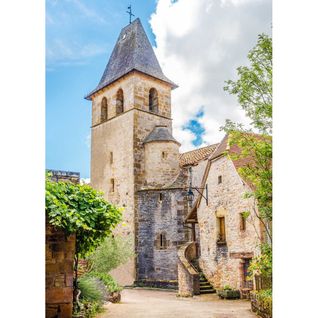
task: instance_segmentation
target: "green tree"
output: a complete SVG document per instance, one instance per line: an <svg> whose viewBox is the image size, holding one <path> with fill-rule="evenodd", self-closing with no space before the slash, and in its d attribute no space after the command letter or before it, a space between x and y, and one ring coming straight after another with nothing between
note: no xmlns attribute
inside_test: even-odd
<svg viewBox="0 0 318 318"><path fill-rule="evenodd" d="M121 210L104 200L102 193L95 190L88 185L75 184L70 182L55 182L50 180L49 174L46 178L46 214L48 222L57 228L63 229L67 236L76 233L76 246L74 267L75 273L74 289L76 292L77 286L77 277L78 261L80 257L85 257L95 250L103 241L107 236L111 235L113 229L121 220L122 215Z"/></svg>
<svg viewBox="0 0 318 318"><path fill-rule="evenodd" d="M238 78L236 81L230 80L226 81L225 91L237 96L238 101L245 112L247 117L251 119L251 126L255 129L258 134L255 134L252 129L244 129L243 125L226 120L225 126L220 128L228 133L230 145L236 145L241 149L240 153L228 153L232 160L237 160L245 159L247 163L239 169L239 173L251 186L253 191L245 194L245 198L254 198L254 206L253 211L263 224L269 241L262 246L262 256L258 257L253 260L251 268L260 274L271 275L271 267L272 251L271 247L272 235L271 227L272 217L272 140L271 136L272 130L272 40L268 35L260 34L256 46L247 54L251 66L242 66L237 69Z"/></svg>
<svg viewBox="0 0 318 318"><path fill-rule="evenodd" d="M226 85L223 89L233 95L237 95L238 101L248 117L252 120L251 124L261 133L267 134L271 134L272 130L272 40L268 35L263 34L259 35L257 44L248 54L248 58L250 62L250 66L241 66L237 68L238 80L235 81L231 80L226 81ZM228 128L234 128L235 126L230 127L230 122L228 122Z"/></svg>

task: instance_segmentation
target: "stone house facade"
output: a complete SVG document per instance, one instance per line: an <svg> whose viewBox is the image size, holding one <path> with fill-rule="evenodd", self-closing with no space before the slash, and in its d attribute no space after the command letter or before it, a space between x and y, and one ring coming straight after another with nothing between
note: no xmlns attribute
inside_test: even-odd
<svg viewBox="0 0 318 318"><path fill-rule="evenodd" d="M171 91L178 86L167 78L163 73L139 19L138 18L121 31L103 75L97 87L85 97L92 102L91 153L91 185L104 193L105 199L116 205L124 208L123 212L124 222L116 228L115 234L131 240L136 256L132 260L116 269L111 273L120 284L127 285L133 284L176 288L178 281L178 264L180 260L178 252L185 244L194 241L200 246L201 255L200 264L205 275L217 286L228 283L238 286L238 276L236 268L244 257L254 255L257 251L254 247L256 240L249 224L244 234L240 232L237 225L239 213L244 211L247 202L243 202L241 195L245 189L234 167L225 157L215 158L211 166L211 157L221 148L219 143L181 154L179 150L180 144L173 136L171 112ZM227 244L216 246L215 215L225 218L226 226ZM200 195L196 188L204 187L208 184L210 198L208 208L200 203ZM215 184L215 177L221 170L224 175L224 182L220 187ZM194 190L193 202L189 201L188 191L191 185ZM194 202L197 209L191 209ZM191 254L195 251L192 244ZM231 274L226 277L225 271Z"/></svg>
<svg viewBox="0 0 318 318"><path fill-rule="evenodd" d="M222 141L213 154L209 157L202 183L208 185L209 192L208 195L209 199L208 204L201 198L198 199L187 217L187 221L195 222L199 228L200 237L199 262L200 267L206 278L212 283L215 288L221 288L228 285L236 289L245 289L252 288L252 282L247 279L249 263L254 256L260 253L260 243L264 236L260 221L253 212L253 208L257 209L252 198L244 198L245 194L252 191L251 187L241 178L238 172L238 168L246 163L232 161L228 156L224 154L225 150L232 151L228 145L228 137L226 136Z"/></svg>

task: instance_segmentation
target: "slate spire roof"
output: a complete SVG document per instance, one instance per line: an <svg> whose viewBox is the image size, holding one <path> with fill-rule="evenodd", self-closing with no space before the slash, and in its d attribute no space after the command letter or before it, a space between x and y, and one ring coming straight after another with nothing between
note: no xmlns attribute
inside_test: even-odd
<svg viewBox="0 0 318 318"><path fill-rule="evenodd" d="M169 141L177 143L179 146L180 144L172 135L167 126L158 126L160 125L156 126L155 127L152 131L144 140L144 144L146 143L160 141Z"/></svg>
<svg viewBox="0 0 318 318"><path fill-rule="evenodd" d="M174 89L178 86L170 80L164 75L150 43L144 30L139 18L136 18L133 22L122 29L105 70L97 87L84 98L90 100L93 94L131 71L136 70L156 78L170 84Z"/></svg>

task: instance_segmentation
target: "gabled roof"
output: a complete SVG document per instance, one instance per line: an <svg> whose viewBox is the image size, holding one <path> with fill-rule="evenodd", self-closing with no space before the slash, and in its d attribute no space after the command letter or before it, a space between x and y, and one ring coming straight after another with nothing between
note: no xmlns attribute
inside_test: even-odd
<svg viewBox="0 0 318 318"><path fill-rule="evenodd" d="M213 153L208 157L209 161L206 167L201 183L201 187L204 187L206 183L213 160L215 160L228 154L239 154L242 150L236 145L229 146L229 137L227 134L218 145ZM253 163L253 157L251 156L240 158L241 159L232 160L234 166L237 172L239 168L244 167L248 165ZM197 220L197 209L200 204L201 200L201 196L199 196L195 202L191 210L187 216L186 215L186 220ZM256 134L250 134L255 138L261 139L264 138L272 138ZM253 191L254 185L250 182L242 179Z"/></svg>
<svg viewBox="0 0 318 318"><path fill-rule="evenodd" d="M202 160L204 160L208 158L215 150L219 144L213 144L208 146L197 149L180 154L180 166L183 167L189 165L193 165L197 164Z"/></svg>
<svg viewBox="0 0 318 318"><path fill-rule="evenodd" d="M170 80L164 75L150 43L144 30L139 18L138 18L122 29L105 70L97 87L84 98L90 99L93 94L123 76L134 70L139 71L170 84L174 88L178 86Z"/></svg>
<svg viewBox="0 0 318 318"><path fill-rule="evenodd" d="M180 144L172 135L170 131L167 126L159 125L158 124L146 138L145 138L143 143L145 144L146 143L158 141L169 141L177 143L179 146Z"/></svg>

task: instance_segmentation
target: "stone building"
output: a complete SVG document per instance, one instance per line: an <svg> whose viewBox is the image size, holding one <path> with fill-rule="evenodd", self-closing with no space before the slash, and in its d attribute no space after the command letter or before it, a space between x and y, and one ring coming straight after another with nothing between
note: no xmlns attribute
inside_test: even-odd
<svg viewBox="0 0 318 318"><path fill-rule="evenodd" d="M179 151L180 143L173 137L171 111L171 91L178 86L164 75L139 19L138 18L121 31L102 77L96 88L85 97L92 102L91 151L91 186L104 192L106 200L124 208L124 224L116 229L117 234L131 240L136 256L133 260L113 271L112 275L122 284L127 285L135 284L165 287L176 287L178 283L178 267L180 263L180 248L191 242L202 243L200 247L202 256L200 262L204 273L212 283L215 272L214 260L209 263L209 256L216 257L211 245L215 239L211 228L215 227L214 221L209 219L211 213L201 204L199 191L193 191L193 202L189 201L189 186L194 189L205 186L207 179L209 184L209 191L221 192L217 202L210 201L209 208L219 209L219 214L233 212L223 212L229 210L225 197L237 191L236 197L228 200L241 200L240 195L243 190L243 184L239 185L238 177L229 179L224 175L224 182L221 187L215 187L214 178L210 177L211 171L225 170L225 158L219 160L219 169L214 166L210 172L211 158L221 145L217 144L181 154ZM253 252L254 236L249 243L242 238L237 244L245 244L243 249L230 246L217 251L224 255L228 253ZM239 237L252 235L249 225L247 232ZM196 202L195 212L189 208ZM219 266L228 266L225 260ZM226 280L219 278L220 284ZM215 195L209 192L209 198ZM235 170L228 172L235 175Z"/></svg>
<svg viewBox="0 0 318 318"><path fill-rule="evenodd" d="M236 146L229 146L228 141L228 136L225 136L216 149L208 159L202 181L201 185L208 185L208 203L200 197L196 200L195 204L186 218L186 223L195 224L198 226L200 238L198 253L197 257L200 269L211 284L216 288L221 288L228 284L233 288L243 290L253 288L252 282L247 279L248 273L248 267L252 258L256 255L260 253L259 246L261 241L265 240L265 235L264 230L260 221L253 212L256 208L253 198L244 198L244 194L254 191L252 185L244 181L239 174L238 169L247 164L251 158L235 160L231 160L224 152L237 153L241 150Z"/></svg>
<svg viewBox="0 0 318 318"><path fill-rule="evenodd" d="M75 234L67 236L62 229L57 229L47 222L46 223L46 231L45 246L46 260L45 264L46 294L46 311L45 318L53 318L57 317L62 318L72 318L73 294L73 264L75 252L75 245L76 239ZM53 170L48 170L53 181L59 181L76 183L80 183L80 174L76 172Z"/></svg>

